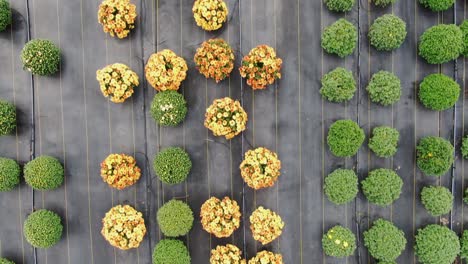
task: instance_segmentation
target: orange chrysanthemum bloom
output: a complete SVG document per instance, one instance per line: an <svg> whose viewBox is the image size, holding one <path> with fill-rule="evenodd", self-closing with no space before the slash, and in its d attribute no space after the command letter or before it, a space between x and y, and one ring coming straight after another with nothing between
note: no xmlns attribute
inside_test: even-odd
<svg viewBox="0 0 468 264"><path fill-rule="evenodd" d="M229 197L225 197L221 200L215 197L211 197L202 205L200 214L201 220L202 225L204 230L213 235L219 238L231 236L234 231L240 226L240 219L241 215L239 206L235 200L231 200Z"/></svg>
<svg viewBox="0 0 468 264"><path fill-rule="evenodd" d="M104 181L116 189L121 190L134 184L138 181L141 176L141 169L137 166L136 161L133 157L123 154L110 154L101 164L101 175Z"/></svg>
<svg viewBox="0 0 468 264"><path fill-rule="evenodd" d="M272 211L263 207L259 207L254 211L250 217L250 228L252 232L254 239L260 242L264 245L269 243L280 236L284 227L284 223L279 215Z"/></svg>
<svg viewBox="0 0 468 264"><path fill-rule="evenodd" d="M272 252L264 250L262 251L257 253L257 255L248 261L248 264L283 264L283 259L281 254L276 254Z"/></svg>
<svg viewBox="0 0 468 264"><path fill-rule="evenodd" d="M105 239L113 246L123 250L127 250L133 248L137 248L143 240L146 233L146 228L142 214L129 205L117 205L108 211L102 221L103 226L101 232Z"/></svg>
<svg viewBox="0 0 468 264"><path fill-rule="evenodd" d="M226 246L217 246L216 249L212 249L211 251L210 264L227 264L225 263L234 264L246 264L246 262L242 257L242 252L239 248L234 245L230 244L226 244Z"/></svg>
<svg viewBox="0 0 468 264"><path fill-rule="evenodd" d="M245 157L240 166L241 174L242 177L249 187L253 188L256 190L268 187L272 187L275 183L280 175L281 162L278 158L276 153L271 151L268 148L260 147L253 150L250 150L245 153Z"/></svg>
<svg viewBox="0 0 468 264"><path fill-rule="evenodd" d="M202 27L204 30L211 31L216 30L222 27L223 23L227 20L228 13L228 9L226 3L222 0L195 0L192 10L193 12L194 18L198 26Z"/></svg>
<svg viewBox="0 0 468 264"><path fill-rule="evenodd" d="M109 33L112 37L116 36L121 39L127 37L130 32L135 26L135 22L137 15L136 10L136 6L130 3L130 0L105 0L99 5L98 15L98 19L99 23L103 25L104 32Z"/></svg>
<svg viewBox="0 0 468 264"><path fill-rule="evenodd" d="M275 80L281 78L281 70L282 60L276 56L276 54L273 48L266 45L259 45L251 50L248 55L244 57L242 61L242 65L239 70L240 74L243 78L247 78L247 84L251 86L254 89L265 89L268 85L273 84Z"/></svg>
<svg viewBox="0 0 468 264"><path fill-rule="evenodd" d="M181 84L181 82L185 80L188 68L186 62L183 58L178 56L172 51L168 49L165 49L161 51L153 54L149 58L145 68L145 74L149 84L159 91L174 90L178 90Z"/></svg>
<svg viewBox="0 0 468 264"><path fill-rule="evenodd" d="M239 101L236 101L228 97L220 99L216 99L212 104L206 111L205 116L205 121L204 123L205 127L211 130L215 136L225 136L226 139L230 139L239 134L246 129L247 118L248 120L247 114L241 106Z"/></svg>
<svg viewBox="0 0 468 264"><path fill-rule="evenodd" d="M229 44L222 39L210 39L210 40L203 42L200 48L198 48L194 57L195 64L200 73L202 74L207 78L211 78L218 82L224 79L229 76L232 71L234 67L234 54Z"/></svg>
<svg viewBox="0 0 468 264"><path fill-rule="evenodd" d="M139 80L138 75L134 72L127 66L123 64L119 63L114 63L103 68L99 70L97 70L96 77L99 83L101 92L105 97L109 97L112 102L117 103L121 103L130 97L131 97L134 92L134 88L139 85Z"/></svg>

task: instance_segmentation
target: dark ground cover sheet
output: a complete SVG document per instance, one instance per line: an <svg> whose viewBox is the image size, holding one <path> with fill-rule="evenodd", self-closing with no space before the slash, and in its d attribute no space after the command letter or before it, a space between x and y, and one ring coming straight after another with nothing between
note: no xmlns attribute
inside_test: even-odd
<svg viewBox="0 0 468 264"><path fill-rule="evenodd" d="M139 20L130 37L123 40L111 38L103 32L97 21L98 0L10 0L14 13L14 27L0 34L0 97L15 102L18 108L19 126L16 135L0 138L0 155L19 160L22 165L32 157L44 154L58 157L65 166L66 182L60 189L49 192L33 191L23 183L14 191L0 194L0 255L24 264L39 263L59 264L150 263L152 248L163 237L155 222L157 208L172 198L186 199L198 217L201 204L211 196L231 196L241 203L244 224L230 239L218 239L203 231L197 217L192 231L184 239L190 250L193 264L208 263L211 248L219 244L232 243L242 248L249 259L263 247L281 253L286 263L373 263L362 244L354 255L345 259L334 259L323 256L320 242L323 232L335 224L346 225L359 235L378 217L390 219L405 232L409 243L397 263L417 263L412 247L417 229L429 223L447 222L459 234L467 220L462 202L466 164L458 152L454 170L439 179L424 177L415 164L415 146L421 137L431 135L446 137L459 147L467 119L464 93L455 109L439 113L426 110L416 101L417 84L429 73L442 72L455 78L465 88L466 72L464 59L442 65L428 65L417 56L417 41L421 33L432 24L460 22L467 14L466 1L457 0L456 8L442 13L434 13L422 8L416 0L400 0L390 8L378 9L364 0L360 0L351 12L340 14L330 13L319 0L227 0L230 12L228 23L216 33L205 32L196 26L191 11L193 0L132 0L138 7ZM188 76L181 89L188 102L189 112L183 125L173 128L157 127L147 111L156 91L143 80L131 99L123 104L111 104L101 95L95 75L97 69L114 62L126 63L143 78L144 63L151 53L168 47L185 58L189 66ZM203 40L220 36L230 43L236 52L236 67L249 50L258 44L269 44L283 60L283 78L265 90L253 92L234 69L231 78L218 84L204 78L194 67L193 54ZM382 167L396 169L404 182L402 195L391 207L382 208L368 204L362 195L346 206L335 206L327 200L322 191L323 177L338 167L357 169L362 180L370 169ZM345 159L333 157L326 146L326 133L331 123L342 118L357 120L368 136L373 126L389 124L401 132L400 148L394 158L383 160L370 153L365 144L357 156ZM121 203L132 204L144 214L149 232L139 249L126 251L114 250L100 234L102 216L113 206ZM204 111L214 99L226 96L241 100L249 116L248 127L244 134L229 141L214 136L203 127ZM280 181L273 188L255 191L244 186L238 167L246 150L262 145L278 153L283 165ZM63 238L53 249L33 251L22 236L22 223L32 209L51 208L62 216L65 227ZM33 77L22 69L19 54L30 33L30 38L49 38L61 47L63 60L60 73L52 77ZM169 146L185 147L193 159L193 169L186 183L171 187L162 184L155 178L150 161L160 149ZM123 191L112 190L100 179L99 163L111 152L134 154L144 174L137 184ZM390 53L380 53L370 47L366 36L370 24L377 16L392 12L407 21L408 36L402 48ZM359 50L343 60L323 53L320 44L321 29L343 16L360 27ZM319 93L321 75L338 66L352 69L359 84L358 94L347 104L334 104L323 101ZM392 71L402 79L402 99L392 107L382 107L369 103L365 88L371 75L381 69ZM247 222L251 212L260 205L273 209L281 215L286 225L281 237L265 247L253 240ZM452 214L444 219L430 217L420 203L419 196L423 185L438 184L452 188L452 176L456 200Z"/></svg>

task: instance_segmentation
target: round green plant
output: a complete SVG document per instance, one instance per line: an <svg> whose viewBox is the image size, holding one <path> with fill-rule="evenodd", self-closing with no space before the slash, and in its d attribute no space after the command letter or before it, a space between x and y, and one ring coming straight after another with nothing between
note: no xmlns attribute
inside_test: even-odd
<svg viewBox="0 0 468 264"><path fill-rule="evenodd" d="M338 12L346 12L351 11L351 10L355 3L355 0L324 0L324 2L329 10L331 11Z"/></svg>
<svg viewBox="0 0 468 264"><path fill-rule="evenodd" d="M464 137L463 137L462 141L461 152L462 156L464 159L468 159L468 135Z"/></svg>
<svg viewBox="0 0 468 264"><path fill-rule="evenodd" d="M381 7L385 7L389 5L391 5L395 3L396 3L397 0L372 0L373 3L377 6Z"/></svg>
<svg viewBox="0 0 468 264"><path fill-rule="evenodd" d="M167 184L171 185L180 183L185 181L192 167L192 162L187 152L181 148L177 147L170 147L163 150L158 154L156 156L154 160L154 168L157 175L161 181Z"/></svg>
<svg viewBox="0 0 468 264"><path fill-rule="evenodd" d="M366 89L369 95L370 100L375 103L385 106L391 105L399 101L401 96L401 82L399 78L394 74L390 72L386 71L379 71L373 75Z"/></svg>
<svg viewBox="0 0 468 264"><path fill-rule="evenodd" d="M353 170L345 169L336 169L325 178L324 185L324 191L330 201L338 205L347 203L354 199L358 192L358 178L356 174Z"/></svg>
<svg viewBox="0 0 468 264"><path fill-rule="evenodd" d="M154 98L151 105L151 114L154 120L159 124L163 126L176 126L184 120L187 113L187 104L182 94L172 90L169 90L157 93Z"/></svg>
<svg viewBox="0 0 468 264"><path fill-rule="evenodd" d="M466 57L468 56L468 19L465 19L460 25L459 27L462 32L463 40L463 50L462 55Z"/></svg>
<svg viewBox="0 0 468 264"><path fill-rule="evenodd" d="M441 24L433 26L428 29L421 35L419 45L419 55L425 59L429 64L440 64L457 59L464 49L463 40L463 35L461 30L458 26L451 24Z"/></svg>
<svg viewBox="0 0 468 264"><path fill-rule="evenodd" d="M10 134L14 132L16 128L16 110L15 106L11 103L7 101L0 99L0 136L6 135Z"/></svg>
<svg viewBox="0 0 468 264"><path fill-rule="evenodd" d="M27 218L24 223L24 235L26 239L33 247L40 248L49 248L53 246L59 242L62 236L63 227L60 216L54 212L47 210L44 209L33 212Z"/></svg>
<svg viewBox="0 0 468 264"><path fill-rule="evenodd" d="M369 147L378 157L387 158L393 156L397 152L397 148L399 139L399 131L391 127L383 126L373 128L371 139L370 137L369 142Z"/></svg>
<svg viewBox="0 0 468 264"><path fill-rule="evenodd" d="M468 204L468 188L466 188L464 192L463 199L464 203Z"/></svg>
<svg viewBox="0 0 468 264"><path fill-rule="evenodd" d="M0 157L0 192L10 191L20 183L20 174L21 170L20 167L17 162L11 159L5 158Z"/></svg>
<svg viewBox="0 0 468 264"><path fill-rule="evenodd" d="M460 88L459 84L449 77L445 75L441 74L432 74L427 76L426 76L420 85L419 94L419 99L423 105L427 108L438 111L446 110L453 107L458 100L460 93Z"/></svg>
<svg viewBox="0 0 468 264"><path fill-rule="evenodd" d="M322 240L322 248L324 252L327 256L338 257L340 258L349 256L353 254L356 248L356 238L354 233L350 229L337 225L328 230L326 234L323 235Z"/></svg>
<svg viewBox="0 0 468 264"><path fill-rule="evenodd" d="M421 201L424 206L429 213L433 216L438 216L443 215L449 213L452 209L453 205L454 197L448 188L441 186L427 186L422 189L421 196Z"/></svg>
<svg viewBox="0 0 468 264"><path fill-rule="evenodd" d="M185 235L190 231L193 225L194 218L193 213L191 209L185 202L173 199L166 203L158 210L157 215L157 221L160 228L164 235L171 237L177 237Z"/></svg>
<svg viewBox="0 0 468 264"><path fill-rule="evenodd" d="M401 18L395 15L391 14L387 14L377 18L370 27L368 35L371 45L378 50L383 51L390 51L399 48L403 43L407 35L406 24Z"/></svg>
<svg viewBox="0 0 468 264"><path fill-rule="evenodd" d="M342 58L352 54L356 47L358 36L356 26L352 24L352 23L345 19L340 19L324 29L321 38L321 45L323 49L327 52L331 54L335 54Z"/></svg>
<svg viewBox="0 0 468 264"><path fill-rule="evenodd" d="M331 152L336 156L341 157L349 157L355 155L358 151L365 139L365 135L363 129L359 127L357 123L351 120L338 120L331 125L328 132L327 141L329 147Z"/></svg>
<svg viewBox="0 0 468 264"><path fill-rule="evenodd" d="M182 241L173 239L162 239L155 247L152 256L152 264L191 264L191 259L190 254L187 248Z"/></svg>
<svg viewBox="0 0 468 264"><path fill-rule="evenodd" d="M468 230L464 230L460 239L461 248L460 253L460 257L463 259L468 259Z"/></svg>
<svg viewBox="0 0 468 264"><path fill-rule="evenodd" d="M398 175L395 171L388 169L380 168L369 172L368 177L361 182L363 192L369 202L382 206L387 206L394 202L400 196L403 183L402 179Z"/></svg>
<svg viewBox="0 0 468 264"><path fill-rule="evenodd" d="M40 156L29 162L24 166L24 176L26 183L36 190L52 190L57 188L61 186L64 180L64 169L59 160L53 157L49 156Z"/></svg>
<svg viewBox="0 0 468 264"><path fill-rule="evenodd" d="M460 251L460 243L457 234L448 228L444 226L432 224L418 230L418 232L415 238L415 244L414 249L420 263L427 264L450 264L454 262Z"/></svg>
<svg viewBox="0 0 468 264"><path fill-rule="evenodd" d="M10 7L9 2L5 0L0 0L0 32L6 30L6 29L12 22L12 13Z"/></svg>
<svg viewBox="0 0 468 264"><path fill-rule="evenodd" d="M455 0L419 0L420 3L425 7L430 9L435 12L445 11L446 10L453 6L455 2Z"/></svg>
<svg viewBox="0 0 468 264"><path fill-rule="evenodd" d="M446 173L451 167L454 161L453 152L454 154L454 148L450 142L442 138L438 137L429 136L421 139L416 149L417 151L417 164L420 170L425 174L431 176L435 176L439 177Z"/></svg>
<svg viewBox="0 0 468 264"><path fill-rule="evenodd" d="M356 91L356 82L351 71L349 71L341 67L335 69L324 75L321 81L322 85L320 93L323 97L329 101L334 102L342 102L347 101L352 99Z"/></svg>
<svg viewBox="0 0 468 264"><path fill-rule="evenodd" d="M12 261L5 258L0 258L0 264L14 264L16 263Z"/></svg>
<svg viewBox="0 0 468 264"><path fill-rule="evenodd" d="M407 241L404 232L402 231L391 222L383 219L379 219L374 221L371 228L364 232L364 244L367 248L371 256L380 261L386 261L390 262L396 260L401 254L404 249L405 249Z"/></svg>
<svg viewBox="0 0 468 264"><path fill-rule="evenodd" d="M24 47L21 54L21 59L23 63L24 68L32 73L32 74L37 75L45 76L54 74L59 70L60 60L60 50L52 41L43 39L35 39L28 42Z"/></svg>

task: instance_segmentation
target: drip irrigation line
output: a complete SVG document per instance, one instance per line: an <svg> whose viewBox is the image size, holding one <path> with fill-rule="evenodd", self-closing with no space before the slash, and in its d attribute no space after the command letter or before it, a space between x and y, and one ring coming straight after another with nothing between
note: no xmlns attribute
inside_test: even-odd
<svg viewBox="0 0 468 264"><path fill-rule="evenodd" d="M456 147L457 137L457 102L456 102L453 109L453 130L452 134L453 140L453 146ZM455 189L456 167L456 152L455 150L453 154L454 158L454 162L451 171L451 191L453 195L455 193ZM454 64L454 79L457 83L458 81L458 59L455 59ZM457 25L457 3L455 3L453 8L454 24ZM450 213L450 228L452 231L453 227L453 210L451 210Z"/></svg>
<svg viewBox="0 0 468 264"><path fill-rule="evenodd" d="M359 108L361 101L361 39L362 35L360 13L361 15L361 7L362 3L359 1L357 9L358 16L357 20L358 28L358 52L357 63L358 85L358 90L357 107L356 105L357 111L357 123L360 124L360 113ZM356 221L357 243L358 247L357 254L357 263L361 264L361 252L360 247L361 243L360 238L360 221L357 221L358 213L358 195L355 199L354 210L354 216ZM355 167L358 176L359 174L359 152L356 157L356 162Z"/></svg>

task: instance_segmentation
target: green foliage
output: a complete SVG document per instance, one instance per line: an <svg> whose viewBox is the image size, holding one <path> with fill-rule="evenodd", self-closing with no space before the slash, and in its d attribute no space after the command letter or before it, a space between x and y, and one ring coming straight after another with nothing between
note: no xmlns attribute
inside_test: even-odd
<svg viewBox="0 0 468 264"><path fill-rule="evenodd" d="M184 181L187 177L192 167L192 163L190 158L187 152L181 148L177 147L170 147L163 150L158 154L156 156L154 160L154 168L157 175L161 181L167 184L171 185L180 183Z"/></svg>
<svg viewBox="0 0 468 264"><path fill-rule="evenodd" d="M37 75L45 76L55 74L59 69L60 59L60 51L58 47L50 40L39 39L35 39L28 42L24 47L21 54L21 58L23 63L24 68L32 73L32 74Z"/></svg>
<svg viewBox="0 0 468 264"><path fill-rule="evenodd" d="M420 3L425 7L430 9L435 12L444 11L450 8L455 2L455 0L419 0Z"/></svg>
<svg viewBox="0 0 468 264"><path fill-rule="evenodd" d="M351 10L355 3L355 0L324 0L324 2L329 10L331 11L338 12L346 12L351 11Z"/></svg>
<svg viewBox="0 0 468 264"><path fill-rule="evenodd" d="M418 232L415 238L415 244L414 249L420 263L425 264L453 264L460 251L460 246L459 239L456 233L444 226L433 224L431 224L422 229L418 229Z"/></svg>
<svg viewBox="0 0 468 264"><path fill-rule="evenodd" d="M183 95L177 92L178 91L169 90L157 93L154 98L151 105L151 114L155 121L159 124L163 126L175 126L183 121L187 113L187 105Z"/></svg>
<svg viewBox="0 0 468 264"><path fill-rule="evenodd" d="M461 152L462 156L464 159L468 159L468 135L466 136L462 139L462 141Z"/></svg>
<svg viewBox="0 0 468 264"><path fill-rule="evenodd" d="M355 51L358 36L356 27L350 22L345 19L340 19L331 25L325 28L322 34L321 41L321 45L324 50L329 53L337 55L342 58L351 54Z"/></svg>
<svg viewBox="0 0 468 264"><path fill-rule="evenodd" d="M389 127L385 126L381 126L373 129L372 136L369 140L369 148L379 157L387 158L393 156L397 151L397 147L399 139L399 133L396 129Z"/></svg>
<svg viewBox="0 0 468 264"><path fill-rule="evenodd" d="M451 24L442 24L433 26L425 31L420 37L419 50L419 55L425 59L429 64L440 64L457 59L459 55L463 52L464 47L463 42L463 34L458 26Z"/></svg>
<svg viewBox="0 0 468 264"><path fill-rule="evenodd" d="M401 84L400 80L397 76L390 72L386 71L379 71L373 75L366 89L368 91L369 95L371 101L385 106L391 105L399 101L401 96Z"/></svg>
<svg viewBox="0 0 468 264"><path fill-rule="evenodd" d="M337 225L330 229L329 229L327 233L323 235L322 240L322 247L324 252L327 256L340 257L338 258L349 256L353 254L356 248L356 238L354 234L350 229Z"/></svg>
<svg viewBox="0 0 468 264"><path fill-rule="evenodd" d="M191 258L189 252L187 248L182 241L178 240L170 239L163 239L158 243L154 249L152 257L152 264L191 264Z"/></svg>
<svg viewBox="0 0 468 264"><path fill-rule="evenodd" d="M12 13L10 7L9 2L5 0L0 0L0 32L6 30L6 29L12 22Z"/></svg>
<svg viewBox="0 0 468 264"><path fill-rule="evenodd" d="M461 248L460 253L460 257L463 259L468 259L468 230L464 230L460 239Z"/></svg>
<svg viewBox="0 0 468 264"><path fill-rule="evenodd" d="M20 171L21 173L20 167L17 162L11 159L5 158L0 157L0 192L10 191L20 183Z"/></svg>
<svg viewBox="0 0 468 264"><path fill-rule="evenodd" d="M372 0L372 3L373 1L375 5L381 7L385 7L392 4L396 3L397 0Z"/></svg>
<svg viewBox="0 0 468 264"><path fill-rule="evenodd" d="M467 205L468 203L468 188L466 188L464 192L463 200Z"/></svg>
<svg viewBox="0 0 468 264"><path fill-rule="evenodd" d="M157 215L157 221L160 228L164 235L171 237L176 237L185 235L189 232L192 227L194 219L192 210L187 204L181 201L173 199L166 203L158 210Z"/></svg>
<svg viewBox="0 0 468 264"><path fill-rule="evenodd" d="M451 167L454 161L453 152L454 154L454 148L450 142L442 138L438 137L429 136L421 139L416 149L417 151L417 164L421 171L427 175L432 176L441 176L447 172Z"/></svg>
<svg viewBox="0 0 468 264"><path fill-rule="evenodd" d="M433 110L440 111L446 110L453 107L458 100L460 93L460 86L454 80L447 76L442 74L430 74L424 78L420 85L419 94L419 98L422 104L426 107Z"/></svg>
<svg viewBox="0 0 468 264"><path fill-rule="evenodd" d="M27 218L24 223L24 234L26 239L33 247L40 248L49 248L53 246L58 243L61 238L63 229L60 216L53 212L48 210L43 209L32 213Z"/></svg>
<svg viewBox="0 0 468 264"><path fill-rule="evenodd" d="M357 123L351 120L338 120L331 125L328 132L327 141L329 147L331 152L336 156L341 157L349 157L355 155L358 151L365 139L365 135L363 129L361 129Z"/></svg>
<svg viewBox="0 0 468 264"><path fill-rule="evenodd" d="M398 257L405 248L407 242L403 231L396 227L392 222L383 219L379 219L374 221L372 227L368 230L364 232L364 244L368 249L371 256L380 261L386 261L391 262L398 258Z"/></svg>
<svg viewBox="0 0 468 264"><path fill-rule="evenodd" d="M371 45L375 47L377 50L384 51L390 51L399 48L405 40L407 34L406 27L406 23L400 18L392 14L387 14L377 18L370 27L368 35Z"/></svg>
<svg viewBox="0 0 468 264"><path fill-rule="evenodd" d="M324 187L324 191L330 201L338 205L347 203L355 198L358 192L358 178L356 174L353 170L345 169L336 169L325 178Z"/></svg>
<svg viewBox="0 0 468 264"><path fill-rule="evenodd" d="M320 94L329 101L334 102L343 102L352 99L356 91L356 82L351 71L346 70L345 68L339 67L335 69L324 75L321 81L322 85L320 90Z"/></svg>
<svg viewBox="0 0 468 264"><path fill-rule="evenodd" d="M16 264L14 262L9 260L5 258L0 258L0 264Z"/></svg>
<svg viewBox="0 0 468 264"><path fill-rule="evenodd" d="M394 202L400 196L403 183L402 179L393 170L380 168L382 169L376 169L370 172L369 173L368 177L361 182L363 192L369 202L382 206L387 206Z"/></svg>
<svg viewBox="0 0 468 264"><path fill-rule="evenodd" d="M64 180L64 171L63 167L60 162L56 158L49 156L40 156L29 162L24 166L24 176L26 183L36 190L50 190L55 189L61 186Z"/></svg>
<svg viewBox="0 0 468 264"><path fill-rule="evenodd" d="M464 48L462 54L463 56L468 57L468 19L465 19L461 24L459 27L462 32L463 38L463 46Z"/></svg>
<svg viewBox="0 0 468 264"><path fill-rule="evenodd" d="M452 209L453 205L454 197L450 191L450 190L445 187L441 186L429 186L422 189L421 195L421 199L422 203L428 212L433 216L438 216L449 213Z"/></svg>
<svg viewBox="0 0 468 264"><path fill-rule="evenodd" d="M16 110L15 106L11 103L7 101L0 99L0 136L10 134L16 129Z"/></svg>

